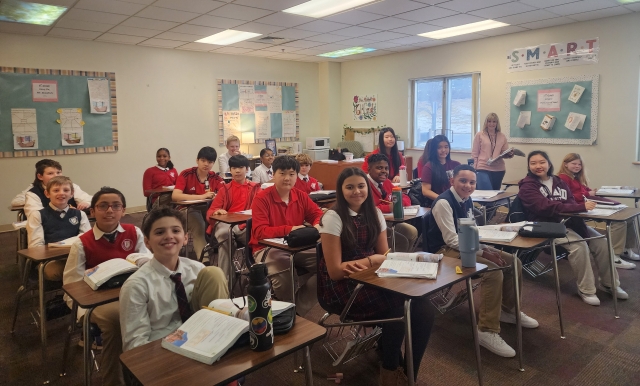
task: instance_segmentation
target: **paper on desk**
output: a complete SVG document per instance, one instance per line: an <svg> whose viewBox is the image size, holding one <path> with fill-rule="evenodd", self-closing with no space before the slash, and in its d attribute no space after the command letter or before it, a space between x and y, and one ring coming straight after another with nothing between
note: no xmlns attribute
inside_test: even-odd
<svg viewBox="0 0 640 386"><path fill-rule="evenodd" d="M635 193L633 189L625 189L615 188L613 189L608 187L605 187L601 188L596 191L596 195L624 195L631 194Z"/></svg>
<svg viewBox="0 0 640 386"><path fill-rule="evenodd" d="M262 240L264 241L270 242L278 244L286 245L284 238L271 238L267 239Z"/></svg>
<svg viewBox="0 0 640 386"><path fill-rule="evenodd" d="M473 199L486 199L494 197L498 195L499 194L505 192L502 190L475 190L471 195L472 200Z"/></svg>
<svg viewBox="0 0 640 386"><path fill-rule="evenodd" d="M22 228L26 228L27 220L20 222L13 222L12 224L13 228L17 230Z"/></svg>
<svg viewBox="0 0 640 386"><path fill-rule="evenodd" d="M603 217L609 216L621 210L622 210L622 208L618 209L605 209L595 208L595 209L587 211L588 212L580 212L583 213L587 213L588 215L599 216L605 216Z"/></svg>
<svg viewBox="0 0 640 386"><path fill-rule="evenodd" d="M416 216L418 213L420 206L416 205L417 206L410 206L404 207L404 212L405 216Z"/></svg>
<svg viewBox="0 0 640 386"><path fill-rule="evenodd" d="M176 185L171 185L173 186L162 186L162 188L167 189L174 190L175 186Z"/></svg>
<svg viewBox="0 0 640 386"><path fill-rule="evenodd" d="M490 241L509 242L516 238L518 232L512 232L489 229L480 229L478 230L480 242L484 241L488 242Z"/></svg>
<svg viewBox="0 0 640 386"><path fill-rule="evenodd" d="M336 190L320 190L318 191L310 192L310 195L319 194L331 194L336 193Z"/></svg>
<svg viewBox="0 0 640 386"><path fill-rule="evenodd" d="M612 205L602 204L596 204L596 209L624 209L628 207L627 205L623 204Z"/></svg>
<svg viewBox="0 0 640 386"><path fill-rule="evenodd" d="M531 113L531 111L521 111L518 118L517 122L517 126L522 129L523 129L525 125L530 125Z"/></svg>
<svg viewBox="0 0 640 386"><path fill-rule="evenodd" d="M247 210L236 212L239 214L252 215L252 210L250 209L248 210Z"/></svg>
<svg viewBox="0 0 640 386"><path fill-rule="evenodd" d="M336 163L340 162L336 160L324 159L326 160L321 160L318 162L329 163Z"/></svg>
<svg viewBox="0 0 640 386"><path fill-rule="evenodd" d="M50 243L48 245L49 247L58 248L67 248L72 246L79 238L78 236L75 236L58 242Z"/></svg>

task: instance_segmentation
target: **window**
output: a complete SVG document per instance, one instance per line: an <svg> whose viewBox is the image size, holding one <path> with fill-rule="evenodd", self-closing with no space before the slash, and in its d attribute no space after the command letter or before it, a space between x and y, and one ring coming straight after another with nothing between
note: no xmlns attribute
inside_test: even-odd
<svg viewBox="0 0 640 386"><path fill-rule="evenodd" d="M479 99L480 73L431 78L412 80L413 118L413 147L423 149L427 141L437 135L446 135L450 142L452 150L470 151L474 134L478 131L479 123Z"/></svg>

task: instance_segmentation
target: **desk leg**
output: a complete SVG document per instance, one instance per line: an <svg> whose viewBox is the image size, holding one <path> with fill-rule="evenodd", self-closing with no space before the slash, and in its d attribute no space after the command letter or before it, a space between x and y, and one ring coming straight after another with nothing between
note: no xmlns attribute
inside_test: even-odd
<svg viewBox="0 0 640 386"><path fill-rule="evenodd" d="M476 319L474 301L472 287L471 277L466 278L466 284L468 296L468 302L471 319L473 337L474 341L476 360L477 364L478 378L479 385L482 386L483 385L482 376L482 371L481 356L478 336L477 329L477 321Z"/></svg>
<svg viewBox="0 0 640 386"><path fill-rule="evenodd" d="M395 252L396 252L396 240L395 227L395 223L391 226L392 236L392 251Z"/></svg>
<svg viewBox="0 0 640 386"><path fill-rule="evenodd" d="M406 299L404 306L405 332L405 356L406 370L408 381L408 386L414 386L415 382L415 377L413 365L413 354L412 341L411 318L410 308L411 304L411 299Z"/></svg>
<svg viewBox="0 0 640 386"><path fill-rule="evenodd" d="M295 297L296 291L295 270L295 263L294 265L295 257L296 253L295 253L291 255L290 267L291 281L291 303L296 303L296 299Z"/></svg>
<svg viewBox="0 0 640 386"><path fill-rule="evenodd" d="M91 355L91 347L93 342L90 342L90 323L91 315L94 309L95 308L88 308L84 316L83 327L83 333L84 345L83 350L84 368L85 386L91 386L91 368L92 364Z"/></svg>
<svg viewBox="0 0 640 386"><path fill-rule="evenodd" d="M607 220L607 242L609 251L610 259L611 281L611 287L613 299L614 307L614 316L617 320L619 317L618 313L617 298L617 286L615 282L615 276L616 270L614 262L614 257L615 255L612 242L611 235L611 222Z"/></svg>
<svg viewBox="0 0 640 386"><path fill-rule="evenodd" d="M558 311L559 319L560 331L560 335L561 339L565 339L563 320L562 303L561 305L560 289L559 274L557 262L557 256L555 243L556 243L555 239L551 239L551 248L552 256L554 267L555 285L556 293L556 299Z"/></svg>
<svg viewBox="0 0 640 386"><path fill-rule="evenodd" d="M234 234L233 229L234 225L230 224L228 235L229 248L228 265L228 282L229 294L232 298L233 282L235 278L235 269L233 265L235 251L234 244L235 246ZM213 233L211 238L215 237ZM218 259L221 258L219 254Z"/></svg>
<svg viewBox="0 0 640 386"><path fill-rule="evenodd" d="M519 365L519 371L525 371L523 366L522 345L522 334L521 313L520 294L518 272L517 268L518 258L518 250L514 255L514 262L512 268L514 280L515 304L516 327L517 329L517 345Z"/></svg>
<svg viewBox="0 0 640 386"><path fill-rule="evenodd" d="M39 293L39 302L40 322L40 326L42 349L42 356L44 361L46 355L47 336L46 325L46 320L44 300L44 273L45 263L40 263L38 267Z"/></svg>
<svg viewBox="0 0 640 386"><path fill-rule="evenodd" d="M63 353L62 364L60 373L60 377L66 376L66 366L67 362L68 354L70 347L71 335L75 332L76 326L77 311L78 307L77 302L73 302L72 310L70 316L70 325L68 328L68 332L67 336L65 340L65 344Z"/></svg>
<svg viewBox="0 0 640 386"><path fill-rule="evenodd" d="M306 386L313 386L313 377L311 363L310 350L309 346L305 346L303 350L304 360L305 366L304 364Z"/></svg>

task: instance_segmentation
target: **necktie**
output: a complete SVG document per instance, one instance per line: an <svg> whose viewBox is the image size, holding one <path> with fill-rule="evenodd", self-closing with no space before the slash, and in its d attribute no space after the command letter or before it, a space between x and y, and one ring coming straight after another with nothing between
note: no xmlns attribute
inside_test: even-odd
<svg viewBox="0 0 640 386"><path fill-rule="evenodd" d="M270 170L267 170L267 174L270 176L272 176L272 170L268 169Z"/></svg>
<svg viewBox="0 0 640 386"><path fill-rule="evenodd" d="M308 182L308 177L304 177L303 179L305 183Z"/></svg>
<svg viewBox="0 0 640 386"><path fill-rule="evenodd" d="M104 238L108 240L109 243L114 244L117 236L117 232L112 232L114 233L106 234L106 232L103 236Z"/></svg>
<svg viewBox="0 0 640 386"><path fill-rule="evenodd" d="M378 185L381 192L381 195L383 199L386 199L387 195L387 193L384 189L383 187L383 183L379 183Z"/></svg>
<svg viewBox="0 0 640 386"><path fill-rule="evenodd" d="M175 284L175 290L178 302L178 308L182 322L184 323L193 313L191 309L187 298L185 289L183 284L181 280L181 273L176 273L169 276Z"/></svg>
<svg viewBox="0 0 640 386"><path fill-rule="evenodd" d="M60 217L60 218L64 218L65 214L65 211L61 210L57 210L59 211L56 211Z"/></svg>

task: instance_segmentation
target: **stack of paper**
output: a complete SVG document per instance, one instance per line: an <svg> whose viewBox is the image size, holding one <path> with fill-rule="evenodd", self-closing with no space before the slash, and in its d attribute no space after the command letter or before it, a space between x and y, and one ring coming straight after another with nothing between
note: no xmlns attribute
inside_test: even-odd
<svg viewBox="0 0 640 386"><path fill-rule="evenodd" d="M484 229L485 230L492 230L508 232L518 232L521 228L527 224L527 221L521 221L523 222L509 223L490 225L478 226L479 231L480 230Z"/></svg>
<svg viewBox="0 0 640 386"><path fill-rule="evenodd" d="M618 209L612 209L608 208L606 209L596 208L586 212L588 215L599 216L607 217L621 210L622 210L622 208Z"/></svg>
<svg viewBox="0 0 640 386"><path fill-rule="evenodd" d="M499 194L505 192L502 190L476 190L471 194L471 198L474 200L483 199L488 199L496 196Z"/></svg>
<svg viewBox="0 0 640 386"><path fill-rule="evenodd" d="M310 192L310 195L319 194L331 194L336 193L336 190L320 190L318 191Z"/></svg>
<svg viewBox="0 0 640 386"><path fill-rule="evenodd" d="M284 238L271 238L267 239L264 239L264 241L271 242L273 243L285 245L286 244Z"/></svg>
<svg viewBox="0 0 640 386"><path fill-rule="evenodd" d="M632 194L635 190L635 188L619 186L602 186L601 188L596 191L596 195L623 195Z"/></svg>
<svg viewBox="0 0 640 386"><path fill-rule="evenodd" d="M615 205L609 204L596 204L596 209L606 209L610 210L613 209L617 209L619 210L627 208L628 206L624 204L619 204Z"/></svg>
<svg viewBox="0 0 640 386"><path fill-rule="evenodd" d="M409 253L396 252L387 254L387 259L390 260L415 261L416 262L429 262L436 263L442 260L444 254L436 254L425 252Z"/></svg>
<svg viewBox="0 0 640 386"><path fill-rule="evenodd" d="M407 216L416 216L418 213L420 206L416 205L417 206L410 206L404 207L404 215Z"/></svg>
<svg viewBox="0 0 640 386"><path fill-rule="evenodd" d="M437 277L438 263L395 260L386 259L375 273L380 277L400 277L411 278L434 279Z"/></svg>
<svg viewBox="0 0 640 386"><path fill-rule="evenodd" d="M317 162L330 163L336 163L340 162L336 160L331 160L327 159L325 160L321 160Z"/></svg>
<svg viewBox="0 0 640 386"><path fill-rule="evenodd" d="M70 248L75 242L79 240L79 236L74 236L67 239L60 241L48 244L49 247L58 248L56 247L65 248Z"/></svg>
<svg viewBox="0 0 640 386"><path fill-rule="evenodd" d="M246 210L237 212L239 214L252 215L252 210L250 209Z"/></svg>
<svg viewBox="0 0 640 386"><path fill-rule="evenodd" d="M510 242L517 237L518 233L514 232L503 231L490 229L481 229L480 226L478 230L479 232L479 237L481 242L487 242L491 241L502 242Z"/></svg>

